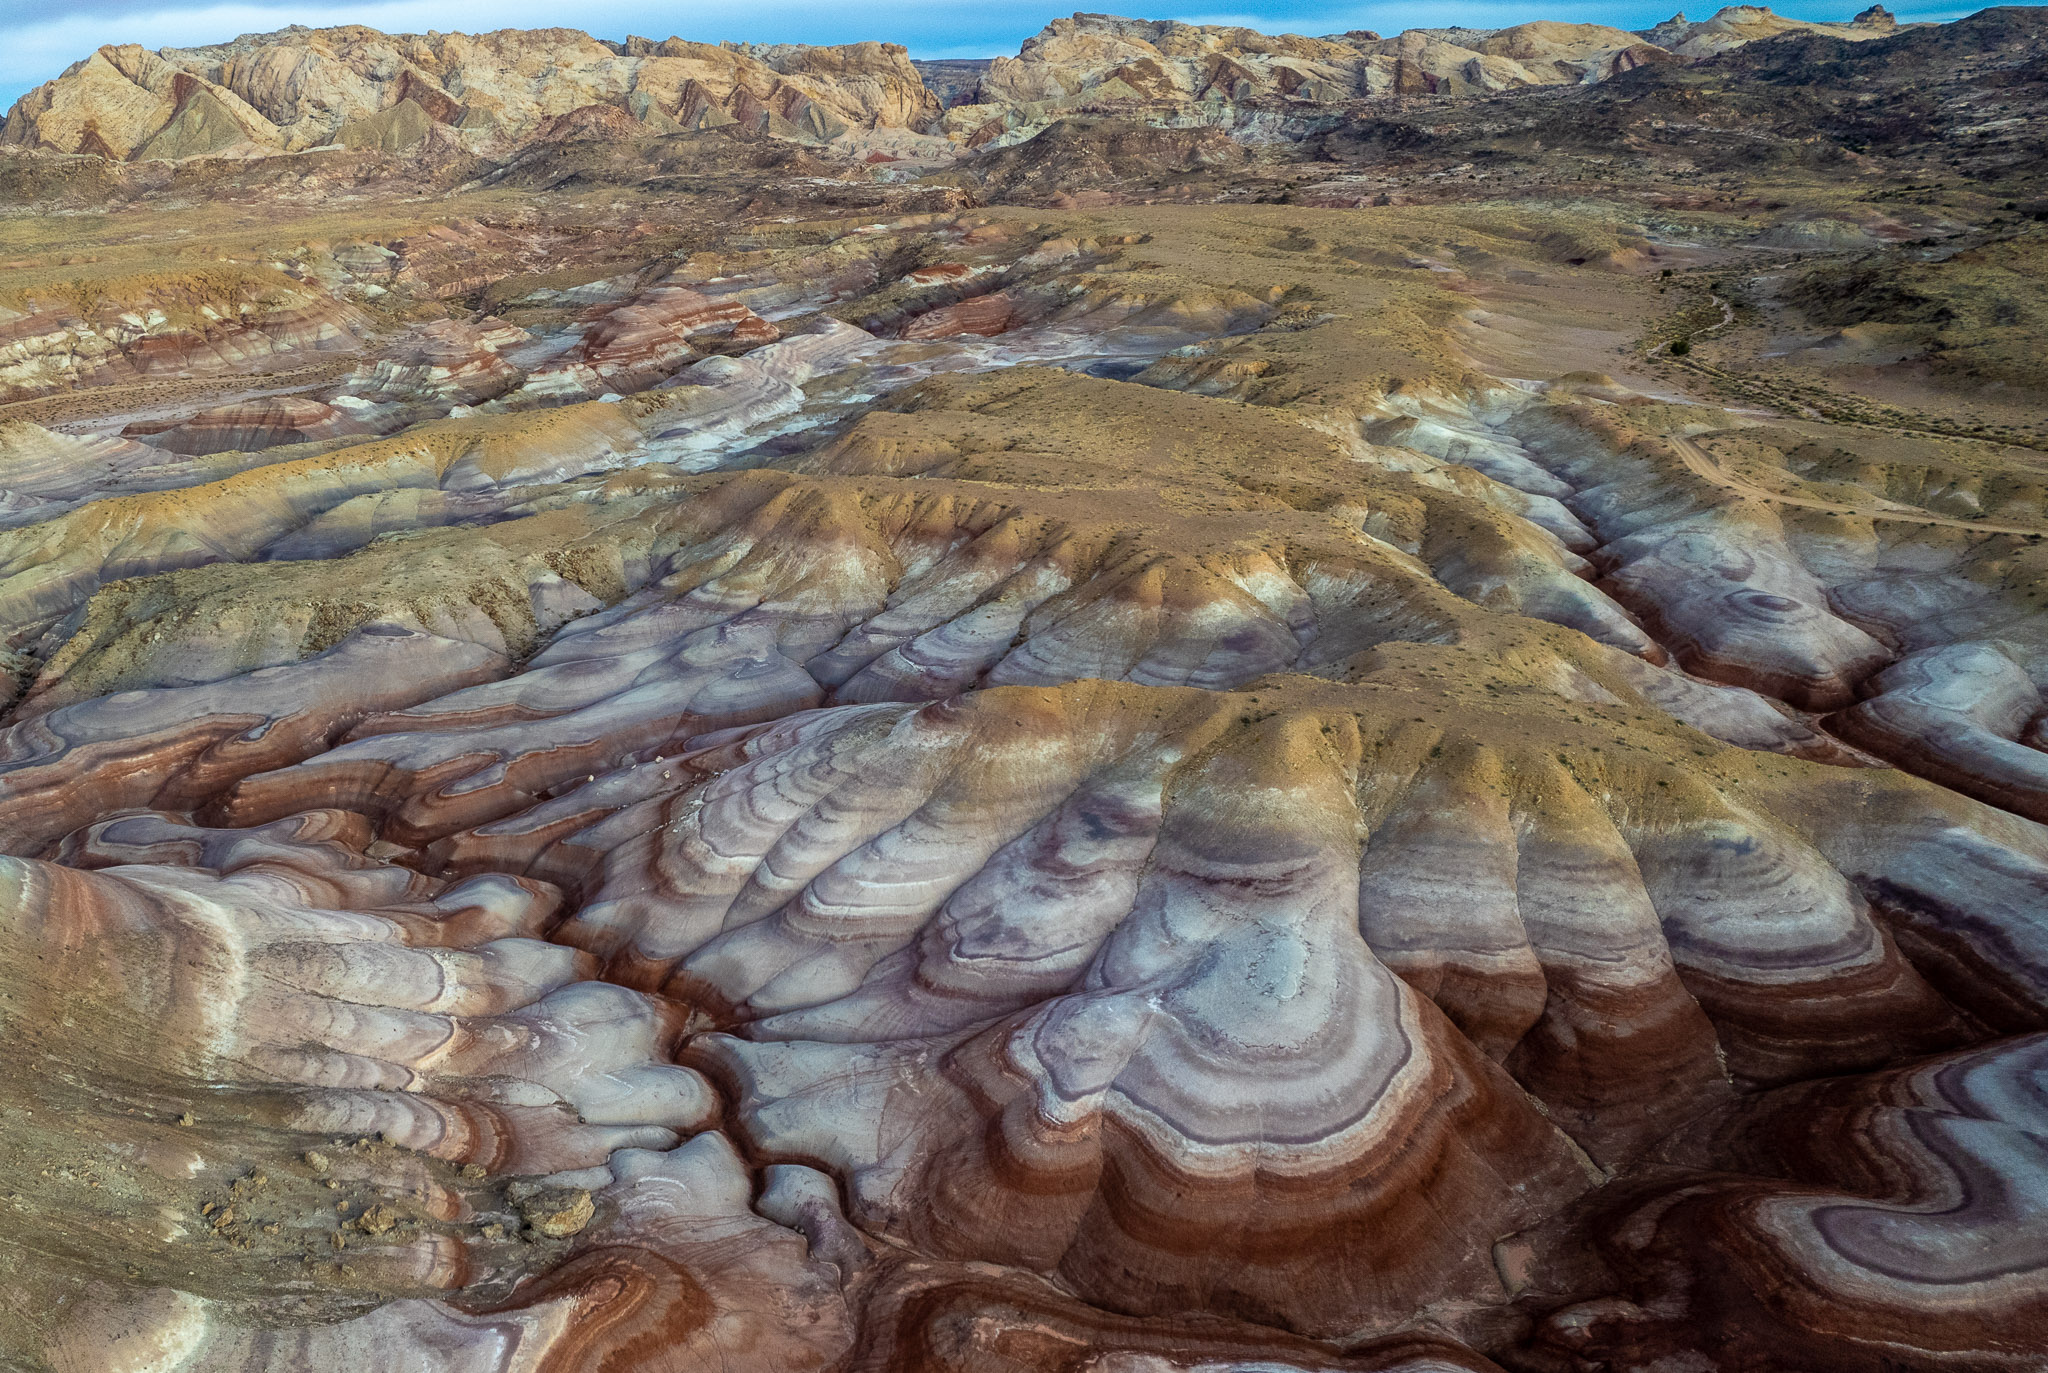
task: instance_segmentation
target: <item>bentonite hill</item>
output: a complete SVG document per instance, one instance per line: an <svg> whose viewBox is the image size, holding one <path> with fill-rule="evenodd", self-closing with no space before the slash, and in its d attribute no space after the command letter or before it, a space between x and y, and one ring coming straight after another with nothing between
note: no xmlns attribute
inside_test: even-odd
<svg viewBox="0 0 2048 1373"><path fill-rule="evenodd" d="M1285 1373L2040 1373L2048 1346L2048 8L1909 25L1877 7L1821 25L1742 6L1637 32L1566 22L1307 37L1083 14L1053 21L1013 59L915 62L897 45L746 47L544 30L422 36L300 27L185 51L103 46L16 103L0 135L0 1368L73 1373Z"/></svg>

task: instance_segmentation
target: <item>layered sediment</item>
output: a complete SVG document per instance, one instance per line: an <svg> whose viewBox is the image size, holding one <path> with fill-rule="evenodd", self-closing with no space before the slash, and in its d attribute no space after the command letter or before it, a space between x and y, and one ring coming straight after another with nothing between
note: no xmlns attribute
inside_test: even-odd
<svg viewBox="0 0 2048 1373"><path fill-rule="evenodd" d="M1079 15L933 95L901 50L622 43L516 33L419 39L305 30L175 55L111 49L29 98L6 125L58 143L87 93L127 112L97 157L379 157L489 143L516 171L458 198L239 229L222 270L131 272L127 211L89 262L22 268L0 467L0 1012L15 1066L0 1091L0 1363L59 1369L1361 1370L2029 1370L2048 1347L2039 1081L2048 1044L2048 484L2022 427L1963 431L1932 404L1890 425L1725 396L1772 279L1807 270L1733 207L1609 210L1483 194L1445 205L1190 204L1205 177L1255 171L1246 111L1592 89L1805 43L1893 55L1953 31L1728 12L1639 34L1561 23L1313 39ZM648 160L750 148L719 221L675 227L705 191ZM966 144L978 175L1058 206L962 209ZM639 170L609 210L577 170ZM858 183L824 174L832 146L878 156ZM800 218L820 185L882 198ZM1147 176L1175 203L1117 206Z"/></svg>

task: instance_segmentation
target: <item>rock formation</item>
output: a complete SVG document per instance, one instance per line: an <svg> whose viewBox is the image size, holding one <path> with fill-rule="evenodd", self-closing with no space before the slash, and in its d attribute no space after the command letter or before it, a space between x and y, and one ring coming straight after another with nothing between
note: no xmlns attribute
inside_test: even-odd
<svg viewBox="0 0 2048 1373"><path fill-rule="evenodd" d="M230 270L166 273L144 281L96 282L82 292L71 282L52 290L22 288L0 310L0 398L11 400L79 384L129 383L154 377L288 368L317 361L321 354L353 350L367 322L349 304L269 268L236 268Z"/></svg>
<svg viewBox="0 0 2048 1373"><path fill-rule="evenodd" d="M212 46L151 52L133 45L106 46L16 102L0 132L0 145L129 160L246 157L335 146L402 157L432 150L502 156L525 144L657 137L726 127L813 144L866 144L878 129L940 135L970 147L1028 137L1063 114L1135 106L1172 122L1232 120L1239 109L1288 109L1396 95L1471 95L1516 88L1603 81L1647 64L1709 56L1777 35L1815 33L1857 41L1890 33L1897 24L1878 6L1848 24L1815 24L1736 5L1699 24L1678 17L1640 35L1599 25L1537 21L1499 30L1415 29L1387 39L1361 31L1316 38L1083 13L1054 21L1020 48L935 93L899 45L870 42L834 47L601 40L571 29L503 30L486 34L386 35L363 27L292 28Z"/></svg>
<svg viewBox="0 0 2048 1373"><path fill-rule="evenodd" d="M1053 22L1014 58L920 69L899 49L604 43L569 30L419 37L304 29L180 53L109 47L17 106L0 175L23 199L0 278L0 1117L0 1366L32 1368L559 1370L1508 1373L2030 1370L2047 1358L2048 480L2028 354L2048 337L2026 130L2048 26L2023 14L1901 27L1880 9L1832 26L1739 9L1642 33L1551 22L1312 38L1085 14Z"/></svg>
<svg viewBox="0 0 2048 1373"><path fill-rule="evenodd" d="M105 47L17 103L0 137L16 145L144 159L299 150L332 144L401 154L432 138L502 144L570 134L573 112L607 106L653 134L705 126L708 116L785 136L829 139L854 126L914 127L937 116L937 107L899 46L868 42L847 47L762 49L634 38L614 45L568 29L504 30L482 35L395 35L353 26L316 30L297 27L216 46L153 53L132 45Z"/></svg>

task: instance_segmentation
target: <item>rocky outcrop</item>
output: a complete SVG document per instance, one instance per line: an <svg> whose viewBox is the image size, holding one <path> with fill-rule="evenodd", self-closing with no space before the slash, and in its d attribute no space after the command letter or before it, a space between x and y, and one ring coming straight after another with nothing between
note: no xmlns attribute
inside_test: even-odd
<svg viewBox="0 0 2048 1373"><path fill-rule="evenodd" d="M988 150L963 162L961 171L975 179L991 199L1021 202L1067 195L1066 188L1079 184L1101 188L1114 187L1127 178L1140 183L1163 176L1176 178L1243 167L1251 160L1245 147L1220 129L1209 127L1152 127L1137 120L1077 116L1062 118L1022 142L1011 142L998 123L974 132L968 143Z"/></svg>
<svg viewBox="0 0 2048 1373"><path fill-rule="evenodd" d="M162 452L151 446L133 441L59 434L22 419L0 423L0 526L10 527L50 518L82 500L119 490L139 473L163 462Z"/></svg>
<svg viewBox="0 0 2048 1373"><path fill-rule="evenodd" d="M864 145L878 129L944 134L966 148L1023 140L1064 115L1143 112L1158 123L1233 125L1258 109L1280 114L1382 96L1477 96L1505 90L1603 81L1647 64L1705 57L1788 32L1864 40L1896 28L1879 7L1846 24L1809 23L1738 5L1697 24L1678 17L1640 35L1600 25L1538 21L1501 29L1415 29L1387 39L1361 30L1318 38L1263 34L1247 28L1081 14L1055 20L1010 56L952 71L930 88L901 46L871 41L842 46L704 44L676 38L608 43L573 30L503 30L486 34L385 35L366 28L289 29L214 46L149 52L134 46L107 46L19 100L0 130L0 145L137 160L259 155L333 145L403 157L431 147L504 159L521 146L583 140L626 141L727 127L810 144Z"/></svg>
<svg viewBox="0 0 2048 1373"><path fill-rule="evenodd" d="M995 58L972 93L945 111L944 128L971 146L1024 139L1062 115L1176 109L1175 125L1202 119L1230 124L1240 108L1294 109L1390 95L1476 95L1505 89L1603 80L1648 62L1672 60L1669 54L1635 35L1602 26L1537 22L1500 30L1411 30L1391 39L1358 32L1321 38L1264 35L1248 29L1080 14L1054 21L1024 45L1016 58Z"/></svg>
<svg viewBox="0 0 2048 1373"><path fill-rule="evenodd" d="M1787 35L1815 35L1850 41L1859 41L1887 37L1897 29L1896 19L1880 5L1870 7L1847 23L1817 22L1781 16L1762 6L1736 5L1722 8L1705 21L1688 21L1682 13L1642 33L1643 38L1682 57L1697 58L1734 50L1749 43Z"/></svg>
<svg viewBox="0 0 2048 1373"><path fill-rule="evenodd" d="M403 407L473 405L499 397L523 381L525 374L502 356L507 349L532 340L524 330L488 316L473 323L454 319L434 321L380 347L376 356L353 371L329 397L330 403L357 410L356 401ZM400 409L405 418L417 417L417 411Z"/></svg>
<svg viewBox="0 0 2048 1373"><path fill-rule="evenodd" d="M706 1131L678 1148L620 1148L594 1196L587 1188L559 1189L604 1218L563 1246L530 1229L508 1242L474 1244L462 1258L473 1265L511 1271L501 1256L538 1241L563 1253L562 1267L482 1310L414 1296L356 1316L283 1332L262 1329L231 1304L194 1297L145 1299L130 1306L99 1308L63 1326L58 1348L83 1363L105 1361L145 1340L191 1352L208 1367L226 1370L317 1370L364 1360L454 1372L479 1348L520 1365L578 1368L612 1359L619 1348L658 1348L670 1368L711 1369L729 1361L729 1350L744 1349L752 1366L784 1373L818 1373L839 1366L855 1342L837 1271L802 1228L765 1219L750 1205L751 1177L726 1137ZM519 1235L516 1211L507 1206L480 1223L491 1230ZM359 1271L373 1265L360 1251L348 1266Z"/></svg>
<svg viewBox="0 0 2048 1373"><path fill-rule="evenodd" d="M147 438L153 445L168 452L198 455L230 451L252 450L372 432L341 409L307 397L268 397L211 408L178 423L135 422L122 431L126 437Z"/></svg>
<svg viewBox="0 0 2048 1373"><path fill-rule="evenodd" d="M108 498L35 526L0 533L0 576L16 643L47 617L62 617L100 585L144 570L164 570L253 557L312 518L362 495L408 489L455 490L547 480L617 465L642 439L637 427L611 407L592 406L553 412L541 422L499 422L483 430L424 427L405 436L276 464L184 490L150 490ZM302 605L296 613L301 630L310 611ZM275 621L264 636L283 630Z"/></svg>
<svg viewBox="0 0 2048 1373"><path fill-rule="evenodd" d="M2048 753L2036 745L2041 735L2030 726L2044 713L2041 695L2023 667L1997 644L1979 642L1922 650L1887 668L1869 683L1870 698L1843 712L1830 723L1844 737L1919 774L2034 819L2048 822Z"/></svg>
<svg viewBox="0 0 2048 1373"><path fill-rule="evenodd" d="M903 337L910 339L936 338L964 334L991 336L1005 332L1014 320L1015 312L1011 301L1000 292L977 296L922 313L904 325Z"/></svg>
<svg viewBox="0 0 2048 1373"><path fill-rule="evenodd" d="M1721 1368L1820 1358L1841 1367L1881 1368L1891 1349L1910 1344L1992 1368L2021 1368L2031 1357L2045 1315L2032 1273L2040 1261L2031 1231L2041 1180L2038 1082L2048 1041L2032 1034L1907 1068L1769 1093L1695 1140L1674 1140L1670 1153L1690 1164L1734 1173L1706 1185L1647 1189L1616 1222L1611 1262L1628 1276L1629 1298L1569 1307L1549 1317L1539 1337L1546 1348L1586 1359L1649 1363L1682 1349L1695 1358L1702 1323L1714 1330L1706 1356ZM2011 1351L1985 1348L1975 1322L1989 1317L2020 1333Z"/></svg>
<svg viewBox="0 0 2048 1373"><path fill-rule="evenodd" d="M771 342L780 335L776 328L732 296L711 297L684 285L662 284L641 293L625 304L605 311L587 325L577 343L560 356L538 366L526 379L525 388L531 394L580 399L606 393L624 394L642 390L674 374L698 354L692 340L714 339L744 348Z"/></svg>
<svg viewBox="0 0 2048 1373"><path fill-rule="evenodd" d="M27 398L70 386L136 382L160 377L285 370L319 360L320 355L355 351L368 324L359 311L323 290L268 268L241 266L213 271L171 271L142 279L110 280L85 277L48 288L24 288L0 298L0 401Z"/></svg>
<svg viewBox="0 0 2048 1373"><path fill-rule="evenodd" d="M835 48L718 46L674 39L609 45L574 30L502 30L487 34L388 35L353 26L318 30L294 28L209 47L151 52L132 46L104 48L16 102L0 135L4 144L126 159L170 159L222 154L291 152L329 144L403 154L434 138L476 150L503 150L536 138L651 136L734 121L774 135L822 142L861 127L919 128L935 119L939 109L899 46L870 42Z"/></svg>
<svg viewBox="0 0 2048 1373"><path fill-rule="evenodd" d="M505 658L475 646L386 626L373 626L311 660L214 683L103 697L50 713L0 733L0 766L9 781L0 805L0 844L10 853L34 852L107 811L135 808L187 809L209 794L218 771L247 772L250 763L284 765L321 751L365 715L493 677L505 669Z"/></svg>

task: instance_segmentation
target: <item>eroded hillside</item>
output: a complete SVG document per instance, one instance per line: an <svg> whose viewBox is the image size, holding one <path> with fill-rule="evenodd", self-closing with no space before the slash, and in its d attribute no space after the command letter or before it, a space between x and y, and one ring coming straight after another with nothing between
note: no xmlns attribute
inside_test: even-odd
<svg viewBox="0 0 2048 1373"><path fill-rule="evenodd" d="M301 31L176 55L107 48L9 116L22 211L0 223L0 1017L13 1053L0 1127L0 1364L41 1369L688 1369L2029 1370L2048 1353L2048 1114L2048 480L2039 169L1986 103L2034 90L2044 49L2019 10L1897 30L1880 10L1828 27L1737 9L1639 34L1560 24L1306 39L1077 15L1001 61L921 70L887 47L758 50L563 38L569 94L515 84L515 40ZM1945 112L1913 138L1834 123L1887 81ZM99 150L62 146L96 99L133 114Z"/></svg>

